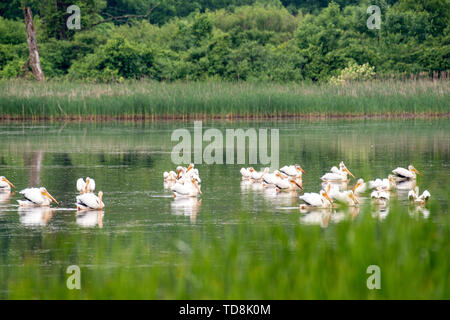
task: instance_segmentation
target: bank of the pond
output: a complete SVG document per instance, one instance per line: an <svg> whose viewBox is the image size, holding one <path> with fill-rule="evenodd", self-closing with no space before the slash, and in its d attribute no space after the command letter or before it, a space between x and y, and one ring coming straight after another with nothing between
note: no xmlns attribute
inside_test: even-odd
<svg viewBox="0 0 450 320"><path fill-rule="evenodd" d="M178 82L170 83L147 81L127 81L123 83L105 84L75 83L51 81L39 83L15 80L0 82L0 120L93 120L98 121L120 119L128 120L195 119L267 119L314 118L398 118L450 117L450 88L448 80L380 80L339 85L300 83L281 84L277 83L219 82Z"/></svg>

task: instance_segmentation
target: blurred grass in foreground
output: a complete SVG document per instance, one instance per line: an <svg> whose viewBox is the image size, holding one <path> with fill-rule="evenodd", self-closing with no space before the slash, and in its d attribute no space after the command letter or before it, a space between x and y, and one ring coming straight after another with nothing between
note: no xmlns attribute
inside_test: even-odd
<svg viewBox="0 0 450 320"><path fill-rule="evenodd" d="M170 83L146 81L126 81L120 84L77 83L52 81L40 83L15 80L0 81L0 116L5 119L88 119L99 120L113 118L123 119L143 118L147 119L168 118L190 118L213 117L224 118L241 117L245 118L260 117L284 117L292 115L317 116L341 116L346 115L361 116L368 115L375 116L448 115L450 111L450 89L448 80L378 80L352 83L341 86L326 84L291 83L283 84L270 83L224 82L176 82Z"/></svg>
<svg viewBox="0 0 450 320"><path fill-rule="evenodd" d="M370 206L365 206L357 217L337 224L331 223L327 228L300 225L299 214L291 214L293 224L281 226L266 218L270 213L261 214L261 220L240 212L240 223L220 225L208 222L197 232L173 237L167 250L156 252L152 250L152 244L141 233L132 237L126 233L111 235L106 228L97 230L93 235L68 235L61 232L43 235L44 249L55 247L59 249L48 251L56 263L48 265L36 255L8 257L10 261L15 259L20 266L0 267L1 298L12 299L375 299L449 299L450 218L447 212L449 206L432 200L427 206L433 214L428 218L410 216L408 207L393 201L387 218L381 221L373 217ZM66 285L66 266L57 261L69 261L81 267L81 290L67 290ZM369 265L378 265L381 269L381 290L368 290L365 284L370 275L365 272ZM215 240L207 241L202 237L206 233ZM205 215L204 222L215 218ZM88 258L83 254L87 251L91 252Z"/></svg>

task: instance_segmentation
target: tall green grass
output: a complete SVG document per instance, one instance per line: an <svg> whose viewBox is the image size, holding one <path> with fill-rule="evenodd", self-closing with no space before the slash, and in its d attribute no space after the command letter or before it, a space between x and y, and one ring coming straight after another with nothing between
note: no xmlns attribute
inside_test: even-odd
<svg viewBox="0 0 450 320"><path fill-rule="evenodd" d="M101 84L58 82L54 81L40 83L17 81L0 81L0 116L4 118L29 119L69 119L136 118L151 118L240 117L248 118L257 117L283 117L295 115L314 116L342 116L346 115L363 116L448 115L450 111L450 89L448 80L406 80L377 80L337 86L326 84L291 83L287 84L237 82L239 83L219 82L185 82L166 83L142 81L129 81L119 84Z"/></svg>

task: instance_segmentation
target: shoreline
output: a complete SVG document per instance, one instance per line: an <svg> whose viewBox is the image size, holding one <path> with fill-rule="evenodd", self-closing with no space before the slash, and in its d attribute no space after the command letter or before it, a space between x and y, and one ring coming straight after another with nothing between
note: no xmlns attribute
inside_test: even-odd
<svg viewBox="0 0 450 320"><path fill-rule="evenodd" d="M214 120L229 121L234 120L238 121L269 120L283 121L292 119L299 120L384 120L391 119L395 120L422 119L450 119L450 112L444 113L400 113L378 114L360 114L356 113L338 114L323 114L319 113L315 114L280 114L258 115L248 115L230 114L224 115L220 114L168 115L124 115L120 116L102 115L76 116L77 115L55 116L22 116L0 115L0 122L4 123L11 122L105 122L113 122L132 121L139 122L143 121L147 122L162 121L183 121L206 120Z"/></svg>

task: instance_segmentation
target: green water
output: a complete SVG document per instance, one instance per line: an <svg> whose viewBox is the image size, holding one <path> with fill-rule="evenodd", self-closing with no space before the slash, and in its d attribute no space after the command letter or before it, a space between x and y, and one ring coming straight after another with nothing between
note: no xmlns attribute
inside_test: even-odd
<svg viewBox="0 0 450 320"><path fill-rule="evenodd" d="M300 212L298 194L279 195L256 186L242 184L239 170L243 165L198 164L203 194L198 200L175 200L163 183L162 172L176 169L169 154L176 143L171 141L171 133L178 128L193 129L193 123L174 122L152 123L114 123L0 124L0 174L5 176L18 188L14 194L0 194L0 298L244 298L449 298L449 245L450 120L361 121L336 121L309 122L203 122L203 128L234 129L260 128L279 129L279 165L300 163L307 173L303 177L304 192L319 192L320 176L342 160L354 175L365 179L384 178L397 166L406 167L411 163L423 174L416 180L421 190L429 190L432 196L425 209L410 206L404 192L393 192L390 206L380 211L366 202L358 209L344 209L306 214ZM96 212L77 214L75 209L76 179L87 176L95 178L97 191L102 190L106 207L103 214ZM61 204L50 209L21 210L17 207L18 191L31 186L44 186ZM377 292L366 288L366 263L384 265L383 289ZM68 290L66 269L70 264L81 267L82 290ZM417 252L426 256L426 262L420 261ZM354 271L352 277L345 271L345 267ZM394 273L404 267L404 276Z"/></svg>

